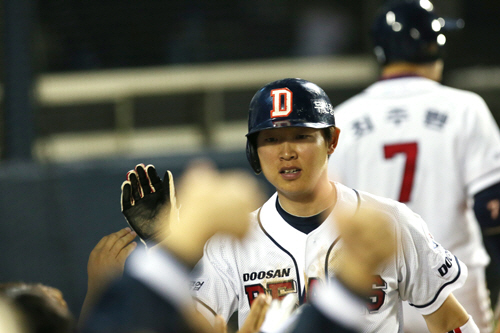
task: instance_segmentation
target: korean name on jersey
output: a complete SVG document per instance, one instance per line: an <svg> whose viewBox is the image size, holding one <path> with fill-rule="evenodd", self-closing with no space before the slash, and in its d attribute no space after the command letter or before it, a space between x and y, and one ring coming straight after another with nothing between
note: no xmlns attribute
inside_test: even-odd
<svg viewBox="0 0 500 333"><path fill-rule="evenodd" d="M341 132L339 145L329 160L329 173L332 180L379 195L395 199L406 204L426 221L433 236L446 248L451 251L470 267L486 266L490 260L483 245L480 229L469 207L464 215L469 197L498 182L500 178L500 137L497 125L483 99L475 93L444 86L434 81L420 77L404 77L376 82L361 93L336 107L335 116Z"/></svg>

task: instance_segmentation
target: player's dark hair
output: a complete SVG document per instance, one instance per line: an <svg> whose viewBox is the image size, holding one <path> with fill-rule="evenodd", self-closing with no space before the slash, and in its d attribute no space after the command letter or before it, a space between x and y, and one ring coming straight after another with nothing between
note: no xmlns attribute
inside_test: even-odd
<svg viewBox="0 0 500 333"><path fill-rule="evenodd" d="M332 140L334 131L335 130L335 126L325 128L321 128L321 132L327 144ZM255 154L256 154L257 146L257 137L259 132L251 134L247 137L249 145L255 150Z"/></svg>
<svg viewBox="0 0 500 333"><path fill-rule="evenodd" d="M74 332L74 322L72 317L67 313L61 313L46 299L39 295L26 293L19 295L15 298L14 303L21 311L25 318L27 319L28 325L31 329L30 332L37 333L70 333Z"/></svg>
<svg viewBox="0 0 500 333"><path fill-rule="evenodd" d="M329 143L332 139L333 137L333 133L335 128L333 125L332 127L324 128L322 130L325 141L325 142Z"/></svg>
<svg viewBox="0 0 500 333"><path fill-rule="evenodd" d="M46 293L43 289L43 285L38 284L16 283L7 283L0 286L0 293L10 299L15 307L20 311L26 322L30 333L71 333L75 332L75 321L69 310L59 304Z"/></svg>
<svg viewBox="0 0 500 333"><path fill-rule="evenodd" d="M335 126L330 126L332 127L324 128L323 127L322 131L325 141L327 144L328 145L331 141L333 137L334 129L335 131ZM331 155L330 153L328 156L328 160L331 156Z"/></svg>
<svg viewBox="0 0 500 333"><path fill-rule="evenodd" d="M407 62L420 64L433 62L444 57L446 39L445 33L463 28L463 19L447 19L437 16L430 2L426 2L425 7L419 0L394 0L382 6L372 24L371 35L375 54L380 64L385 65L396 62Z"/></svg>

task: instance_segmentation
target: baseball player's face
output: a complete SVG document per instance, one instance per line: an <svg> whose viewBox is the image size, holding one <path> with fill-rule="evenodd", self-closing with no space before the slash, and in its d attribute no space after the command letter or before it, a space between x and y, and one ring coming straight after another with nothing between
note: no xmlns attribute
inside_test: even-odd
<svg viewBox="0 0 500 333"><path fill-rule="evenodd" d="M327 174L327 167L328 155L334 151L334 144L326 142L321 130L301 127L287 127L260 131L257 140L258 154L263 172L268 181L274 186L281 195L296 199L305 199L312 194L316 194L323 188L329 185Z"/></svg>

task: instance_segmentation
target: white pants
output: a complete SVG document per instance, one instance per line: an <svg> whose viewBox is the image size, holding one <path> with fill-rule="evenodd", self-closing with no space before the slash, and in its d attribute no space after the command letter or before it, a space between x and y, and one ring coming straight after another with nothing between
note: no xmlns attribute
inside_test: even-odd
<svg viewBox="0 0 500 333"><path fill-rule="evenodd" d="M463 287L454 291L453 294L463 307L464 307L468 314L472 316L481 333L491 333L493 328L492 322L493 318L493 314L490 303L489 292L486 286L485 273L483 268L469 268L468 273L468 277ZM424 319L420 313L406 302L403 302L404 328L404 333L420 333L429 332Z"/></svg>

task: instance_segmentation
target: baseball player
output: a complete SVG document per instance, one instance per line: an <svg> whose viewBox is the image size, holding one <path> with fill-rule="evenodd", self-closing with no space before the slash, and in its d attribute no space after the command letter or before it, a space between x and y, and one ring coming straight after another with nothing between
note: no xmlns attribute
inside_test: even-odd
<svg viewBox="0 0 500 333"><path fill-rule="evenodd" d="M340 181L348 186L400 201L422 216L435 240L456 255L467 265L469 272L467 284L452 293L473 317L481 332L491 332L492 313L485 278L485 268L490 260L483 244L481 232L498 249L499 241L500 163L500 137L498 128L484 100L476 94L440 85L443 66L442 54L446 40L445 33L450 25L454 27L456 23L437 17L428 1L401 1L381 9L373 24L372 33L377 58L382 67L380 80L363 91L335 108L336 121L343 132L342 143L329 161L330 178ZM426 332L425 322L420 315L419 303L410 300L405 306L405 332Z"/></svg>
<svg viewBox="0 0 500 333"><path fill-rule="evenodd" d="M91 253L89 260L89 284L101 283L111 277L123 274L123 278L111 285L98 299L83 324L83 332L114 332L151 330L165 332L211 332L193 311L194 303L188 289L189 277L187 267L192 267L201 257L205 243L214 232L222 232L237 239L245 235L249 225L248 212L261 201L256 179L245 173L219 173L206 164L199 164L187 170L181 182L180 195L182 202L182 214L164 214L176 209L173 179L170 173L161 181L152 165L139 164L129 172L122 186L122 210L131 226L143 237L149 235L165 235L158 246L154 246L147 252L141 249L132 253L124 272L125 260L135 246L129 245L135 234L126 229L103 238ZM294 295L290 294L281 302L262 292L253 300L250 312L243 326L238 331L242 333L281 332L282 327L287 327L286 332L293 333L313 332L356 333L363 301L345 287L360 295L371 294L371 281L374 270L394 254L395 248L386 244L394 237L392 226L385 216L373 211L360 208L356 214L340 215L336 222L336 232L341 233L345 244L343 256L338 258L336 265L341 267L343 284L333 281L327 285L317 287L322 290L299 312L289 317L295 303ZM214 326L216 332L225 332L225 321L219 315ZM194 328L192 323L199 323L201 327ZM343 299L342 304L336 302L339 298ZM323 228L324 233L333 231Z"/></svg>
<svg viewBox="0 0 500 333"><path fill-rule="evenodd" d="M242 241L218 233L206 243L203 257L195 268L196 278L192 286L200 311L207 316L221 315L227 320L237 310L239 325L243 323L257 294L266 293L277 299L293 294L297 305L303 304L326 282L334 276L348 286L351 281L347 281L338 265L342 260L344 245L339 233L334 232L338 216L355 214L361 209L370 208L385 216L392 223L395 239L386 240L396 248L396 255L375 272L361 321L364 332L402 332L401 300L406 300L415 306L424 317L431 332L479 332L474 321L456 300L451 292L463 285L467 275L467 268L464 264L432 238L424 221L402 203L353 189L328 179L328 158L336 149L340 131L335 125L332 105L324 91L315 84L301 79L283 79L268 84L257 91L250 104L247 140L247 157L254 171L263 174L276 189L276 193L261 207L251 214L250 232ZM342 297L337 300L342 305Z"/></svg>

